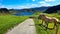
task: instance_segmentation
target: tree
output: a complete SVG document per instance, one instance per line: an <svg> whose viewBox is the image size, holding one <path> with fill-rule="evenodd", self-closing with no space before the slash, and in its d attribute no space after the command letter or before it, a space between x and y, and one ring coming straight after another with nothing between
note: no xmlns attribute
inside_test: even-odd
<svg viewBox="0 0 60 34"><path fill-rule="evenodd" d="M9 10L6 8L0 8L0 13L9 13Z"/></svg>
<svg viewBox="0 0 60 34"><path fill-rule="evenodd" d="M60 5L56 5L58 6L54 6L47 9L44 13L57 13L58 11L59 9L60 11Z"/></svg>

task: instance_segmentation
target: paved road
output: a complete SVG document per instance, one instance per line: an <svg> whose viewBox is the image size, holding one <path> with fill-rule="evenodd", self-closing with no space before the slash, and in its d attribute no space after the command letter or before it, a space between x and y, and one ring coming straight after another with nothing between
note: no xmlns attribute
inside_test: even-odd
<svg viewBox="0 0 60 34"><path fill-rule="evenodd" d="M28 19L26 20L17 26L13 28L13 29L8 31L6 34L36 34L36 32L33 19Z"/></svg>

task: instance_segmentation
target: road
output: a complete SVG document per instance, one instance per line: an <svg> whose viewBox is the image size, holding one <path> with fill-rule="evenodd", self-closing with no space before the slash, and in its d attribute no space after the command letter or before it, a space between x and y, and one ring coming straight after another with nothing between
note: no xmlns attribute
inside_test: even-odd
<svg viewBox="0 0 60 34"><path fill-rule="evenodd" d="M33 19L28 19L18 25L7 32L6 34L36 34L36 31Z"/></svg>

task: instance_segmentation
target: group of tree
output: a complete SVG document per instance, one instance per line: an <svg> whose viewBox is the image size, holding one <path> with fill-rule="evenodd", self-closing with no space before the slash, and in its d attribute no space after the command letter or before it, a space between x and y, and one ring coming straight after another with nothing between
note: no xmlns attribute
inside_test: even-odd
<svg viewBox="0 0 60 34"><path fill-rule="evenodd" d="M6 8L0 8L0 13L9 13L9 10Z"/></svg>
<svg viewBox="0 0 60 34"><path fill-rule="evenodd" d="M58 13L58 10L60 13L60 5L56 5L58 6L53 6L47 9L44 13L50 13L48 14L54 13Z"/></svg>
<svg viewBox="0 0 60 34"><path fill-rule="evenodd" d="M9 13L9 10L6 8L0 8L0 13Z"/></svg>

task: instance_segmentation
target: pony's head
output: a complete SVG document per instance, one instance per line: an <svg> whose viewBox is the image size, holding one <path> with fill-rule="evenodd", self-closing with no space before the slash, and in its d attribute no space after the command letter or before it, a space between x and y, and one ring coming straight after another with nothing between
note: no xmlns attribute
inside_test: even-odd
<svg viewBox="0 0 60 34"><path fill-rule="evenodd" d="M41 17L45 17L45 14L40 14Z"/></svg>
<svg viewBox="0 0 60 34"><path fill-rule="evenodd" d="M38 18L39 19L41 19L46 16L44 14L40 14Z"/></svg>

